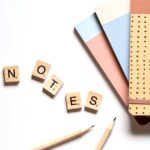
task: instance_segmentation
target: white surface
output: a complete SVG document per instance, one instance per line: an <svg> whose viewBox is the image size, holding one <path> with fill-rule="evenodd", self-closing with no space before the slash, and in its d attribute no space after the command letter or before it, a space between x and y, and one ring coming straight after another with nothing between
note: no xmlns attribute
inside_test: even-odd
<svg viewBox="0 0 150 150"><path fill-rule="evenodd" d="M149 142L150 132L148 131L149 126L141 127L136 124L134 120L130 120L128 115L121 105L102 75L97 69L95 65L75 35L73 29L76 24L88 16L93 13L95 7L103 1L95 0L73 0L75 1L67 0L54 0L0 0L0 49L1 53L0 58L0 67L1 71L4 65L20 65L21 81L18 86L9 86L5 87L3 84L2 74L0 80L0 150L28 150L48 141L77 129L95 124L96 126L93 130L81 138L65 144L56 148L58 150L94 150L105 128L111 121L117 115L117 120L112 134L104 148L106 150L118 149L125 150L129 149L138 150L149 150L150 143ZM84 105L87 94L89 90L99 92L105 96L98 114L92 114L85 111L67 114L66 109L64 95L68 92L81 91L82 103ZM31 74L37 58L52 64L52 67L48 77L52 74L54 74L64 81L64 85L62 89L54 99L52 99L42 92L43 84L31 79Z"/></svg>

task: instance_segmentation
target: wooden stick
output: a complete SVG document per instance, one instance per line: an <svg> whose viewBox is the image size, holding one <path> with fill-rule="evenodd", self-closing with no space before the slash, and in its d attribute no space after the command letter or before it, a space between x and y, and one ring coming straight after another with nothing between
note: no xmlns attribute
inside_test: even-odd
<svg viewBox="0 0 150 150"><path fill-rule="evenodd" d="M102 150L104 145L106 142L111 133L112 130L116 119L116 116L111 123L106 129L103 135L96 148L96 150Z"/></svg>
<svg viewBox="0 0 150 150"><path fill-rule="evenodd" d="M94 127L94 125L88 128L82 129L81 129L68 135L61 138L60 138L48 143L38 147L32 150L47 150L45 149L49 150L47 149L52 148L59 145L74 139L83 135L89 131L90 129Z"/></svg>

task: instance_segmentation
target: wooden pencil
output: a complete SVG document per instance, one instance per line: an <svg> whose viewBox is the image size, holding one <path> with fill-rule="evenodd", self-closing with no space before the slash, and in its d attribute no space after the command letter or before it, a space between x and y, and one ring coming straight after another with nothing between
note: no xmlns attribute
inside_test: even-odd
<svg viewBox="0 0 150 150"><path fill-rule="evenodd" d="M116 116L106 129L104 133L103 134L103 135L98 144L96 148L96 150L102 150L104 146L104 145L106 142L111 133L112 130L116 119Z"/></svg>
<svg viewBox="0 0 150 150"><path fill-rule="evenodd" d="M94 125L87 128L81 129L70 134L63 137L57 139L53 141L38 147L33 149L34 150L47 150L51 148L53 148L59 145L74 139L79 137L83 135L89 131L90 129L94 127L94 126Z"/></svg>

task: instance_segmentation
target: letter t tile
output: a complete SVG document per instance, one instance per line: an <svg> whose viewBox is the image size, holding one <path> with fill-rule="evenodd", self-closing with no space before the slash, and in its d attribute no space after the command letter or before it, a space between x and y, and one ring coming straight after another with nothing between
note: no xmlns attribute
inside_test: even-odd
<svg viewBox="0 0 150 150"><path fill-rule="evenodd" d="M44 84L43 91L52 97L56 95L63 85L63 81L62 81L57 77L54 75L52 75L49 80L45 83Z"/></svg>

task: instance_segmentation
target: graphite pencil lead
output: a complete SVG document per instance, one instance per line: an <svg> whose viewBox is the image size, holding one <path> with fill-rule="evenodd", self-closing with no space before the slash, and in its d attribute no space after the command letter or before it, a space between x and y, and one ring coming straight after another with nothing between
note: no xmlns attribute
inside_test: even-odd
<svg viewBox="0 0 150 150"><path fill-rule="evenodd" d="M116 116L113 120L114 122L116 120Z"/></svg>
<svg viewBox="0 0 150 150"><path fill-rule="evenodd" d="M89 128L91 128L95 127L95 125L93 125Z"/></svg>

